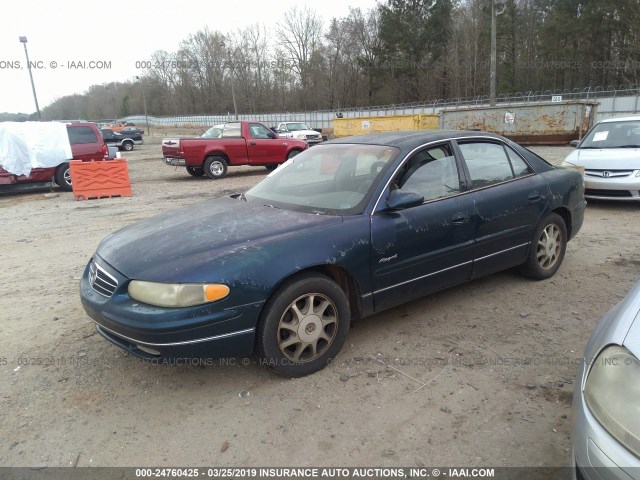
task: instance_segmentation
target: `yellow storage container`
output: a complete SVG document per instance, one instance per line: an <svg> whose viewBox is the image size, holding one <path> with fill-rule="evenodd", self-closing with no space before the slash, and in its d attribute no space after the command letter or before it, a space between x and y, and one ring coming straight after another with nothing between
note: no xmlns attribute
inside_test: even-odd
<svg viewBox="0 0 640 480"><path fill-rule="evenodd" d="M429 130L438 129L438 114L414 114L412 115L384 116L349 118L337 118L333 119L333 124L334 138L367 134L371 133L414 130Z"/></svg>

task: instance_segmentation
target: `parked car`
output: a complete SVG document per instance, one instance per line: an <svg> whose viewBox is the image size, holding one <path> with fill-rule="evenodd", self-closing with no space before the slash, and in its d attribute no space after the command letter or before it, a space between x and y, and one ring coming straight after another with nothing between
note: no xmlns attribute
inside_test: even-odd
<svg viewBox="0 0 640 480"><path fill-rule="evenodd" d="M640 479L640 281L622 301L606 314L587 343L579 369L573 397L572 462L575 467L574 480Z"/></svg>
<svg viewBox="0 0 640 480"><path fill-rule="evenodd" d="M119 150L130 151L134 150L134 145L139 145L143 143L143 139L140 133L125 134L120 132L114 132L110 129L101 129L100 132L106 144L110 146L116 146Z"/></svg>
<svg viewBox="0 0 640 480"><path fill-rule="evenodd" d="M300 122L280 122L275 130L280 137L289 138L293 138L306 141L311 146L321 143L323 141L322 134L310 128L305 124Z"/></svg>
<svg viewBox="0 0 640 480"><path fill-rule="evenodd" d="M110 158L108 148L94 123L86 122L72 122L65 125L71 149L72 159L79 160L103 159ZM28 175L16 175L0 167L0 185L7 185L28 184L48 182L53 182L66 191L72 191L72 186L69 163L65 161L54 167L42 168L33 168Z"/></svg>
<svg viewBox="0 0 640 480"><path fill-rule="evenodd" d="M119 131L121 132L120 133L124 135L142 135L144 134L144 130L133 126L128 126Z"/></svg>
<svg viewBox="0 0 640 480"><path fill-rule="evenodd" d="M214 357L257 353L262 363L291 378L309 374L326 366L340 351L352 319L365 317L452 285L515 266L530 278L543 279L553 276L562 263L568 241L581 229L585 206L582 175L572 170L554 167L531 152L500 136L478 132L424 131L366 135L329 141L291 158L248 192L206 201L134 224L104 238L85 269L80 284L81 303L103 337L133 354L158 362L171 358Z"/></svg>
<svg viewBox="0 0 640 480"><path fill-rule="evenodd" d="M212 127L200 137L178 138L164 138L162 142L162 149L165 163L172 166L184 166L190 175L198 177L205 175L212 179L217 179L225 177L229 166L245 165L262 166L272 170L282 163L308 148L307 143L300 140L279 138L276 134L261 123L244 121L236 121Z"/></svg>
<svg viewBox="0 0 640 480"><path fill-rule="evenodd" d="M578 168L584 172L585 186L585 197L594 199L613 200L640 201L640 116L612 118L600 121L590 130L581 142L572 142L577 148L566 159L563 165L569 167Z"/></svg>

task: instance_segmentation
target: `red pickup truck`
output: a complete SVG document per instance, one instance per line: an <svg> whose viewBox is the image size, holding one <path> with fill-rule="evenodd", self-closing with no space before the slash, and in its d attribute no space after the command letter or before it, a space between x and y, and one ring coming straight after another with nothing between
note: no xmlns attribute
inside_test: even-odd
<svg viewBox="0 0 640 480"><path fill-rule="evenodd" d="M271 130L261 123L245 121L236 121L213 127L200 137L190 138L164 138L162 144L164 160L167 165L178 166L185 166L188 173L193 176L202 176L206 174L211 179L223 178L226 174L228 166L248 165L263 166L270 170L275 168L281 163L308 148L308 144L304 141L284 138L280 138Z"/></svg>

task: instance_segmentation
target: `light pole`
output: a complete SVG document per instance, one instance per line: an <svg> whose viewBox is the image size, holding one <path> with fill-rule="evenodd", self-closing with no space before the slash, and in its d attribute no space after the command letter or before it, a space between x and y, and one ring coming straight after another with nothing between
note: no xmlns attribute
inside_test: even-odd
<svg viewBox="0 0 640 480"><path fill-rule="evenodd" d="M113 124L115 125L117 124L116 109L116 104L115 97L113 93L109 88L105 86L104 88L109 92L113 101L113 111L114 117Z"/></svg>
<svg viewBox="0 0 640 480"><path fill-rule="evenodd" d="M33 78L32 73L31 65L29 60L27 48L27 36L19 36L19 41L23 44L30 78L34 99L39 121L42 120L38 102Z"/></svg>
<svg viewBox="0 0 640 480"><path fill-rule="evenodd" d="M139 76L136 76L136 78L141 84L142 94L143 100L143 104L145 119L146 124L147 128L147 134L150 135L150 130L148 118L147 114L146 101L145 93L144 88L144 84L141 80Z"/></svg>
<svg viewBox="0 0 640 480"><path fill-rule="evenodd" d="M229 65L230 63L230 73L231 71L230 77L232 94L232 98L234 109L235 120L238 120L238 116L236 100L234 86L234 79L233 64L230 60ZM219 45L220 47L225 48L225 44L226 43L222 42Z"/></svg>
<svg viewBox="0 0 640 480"><path fill-rule="evenodd" d="M505 0L491 0L491 47L490 70L490 106L496 106L496 54L497 45L496 36L496 17L504 12L506 8ZM502 5L503 9L499 12L496 12L496 5L498 4Z"/></svg>

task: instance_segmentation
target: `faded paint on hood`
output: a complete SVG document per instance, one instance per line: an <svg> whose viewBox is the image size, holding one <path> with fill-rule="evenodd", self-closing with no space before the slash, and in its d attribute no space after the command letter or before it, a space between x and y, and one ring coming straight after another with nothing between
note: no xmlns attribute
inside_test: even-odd
<svg viewBox="0 0 640 480"><path fill-rule="evenodd" d="M118 271L129 278L163 282L186 281L181 276L183 272L189 272L233 253L305 230L341 223L343 217L308 214L265 206L255 201L247 202L226 197L210 200L159 215L128 226L106 237L98 247L97 254Z"/></svg>
<svg viewBox="0 0 640 480"><path fill-rule="evenodd" d="M632 148L611 148L607 149L577 149L567 156L566 161L576 165L585 167L586 169L619 170L636 170L640 169L640 149Z"/></svg>

